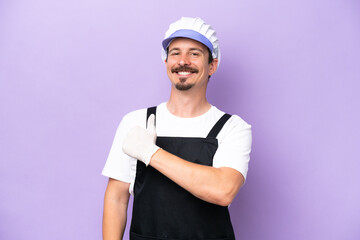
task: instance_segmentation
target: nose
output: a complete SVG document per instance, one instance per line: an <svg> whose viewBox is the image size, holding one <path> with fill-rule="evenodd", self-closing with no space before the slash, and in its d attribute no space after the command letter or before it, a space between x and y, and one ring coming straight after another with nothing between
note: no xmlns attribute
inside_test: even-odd
<svg viewBox="0 0 360 240"><path fill-rule="evenodd" d="M185 54L181 55L181 56L179 60L179 64L180 66L189 65L190 63L188 56Z"/></svg>

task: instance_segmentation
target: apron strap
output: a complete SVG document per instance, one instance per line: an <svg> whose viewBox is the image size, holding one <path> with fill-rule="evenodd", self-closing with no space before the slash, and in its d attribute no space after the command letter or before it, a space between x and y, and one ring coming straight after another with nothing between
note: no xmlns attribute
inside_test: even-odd
<svg viewBox="0 0 360 240"><path fill-rule="evenodd" d="M147 109L146 125L147 127L147 121L150 115L153 114L155 115L155 126L156 124L156 111L157 107L155 106L153 107L151 107Z"/></svg>
<svg viewBox="0 0 360 240"><path fill-rule="evenodd" d="M230 115L226 113L217 121L217 122L210 131L207 137L208 138L216 138L218 134L221 130L224 125L231 116L232 115Z"/></svg>
<svg viewBox="0 0 360 240"><path fill-rule="evenodd" d="M210 131L207 137L208 138L216 138L218 134L221 130L224 125L231 116L230 114L225 113L217 122ZM147 113L146 124L148 119L151 114L154 114L155 116L156 117L156 111L157 107L155 105L154 107L150 107L147 109ZM156 123L156 118L155 119L155 125Z"/></svg>

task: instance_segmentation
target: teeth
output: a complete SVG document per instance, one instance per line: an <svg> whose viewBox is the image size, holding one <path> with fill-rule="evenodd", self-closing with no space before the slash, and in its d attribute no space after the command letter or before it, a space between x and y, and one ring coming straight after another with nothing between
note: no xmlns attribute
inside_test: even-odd
<svg viewBox="0 0 360 240"><path fill-rule="evenodd" d="M178 72L179 75L186 75L191 74L191 72Z"/></svg>

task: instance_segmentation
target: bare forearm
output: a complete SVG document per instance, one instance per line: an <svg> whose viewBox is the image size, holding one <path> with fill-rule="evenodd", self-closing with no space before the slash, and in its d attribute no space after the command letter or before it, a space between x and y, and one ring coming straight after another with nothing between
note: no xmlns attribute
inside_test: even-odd
<svg viewBox="0 0 360 240"><path fill-rule="evenodd" d="M122 239L124 232L126 224L127 216L127 210L129 197L128 186L130 185L113 179L109 179L109 182L105 194L104 202L103 221L103 240L118 240Z"/></svg>
<svg viewBox="0 0 360 240"><path fill-rule="evenodd" d="M234 169L226 168L216 168L208 166L205 166L189 162L182 159L161 149L160 149L151 157L150 165L162 173L176 183L197 197L205 201L216 204L226 206L233 200L242 184L244 180L241 174Z"/></svg>
<svg viewBox="0 0 360 240"><path fill-rule="evenodd" d="M127 205L123 204L119 204L118 202L111 200L105 200L103 219L103 239L106 240L117 240L122 239L123 235L125 229L127 216L126 217L127 209Z"/></svg>

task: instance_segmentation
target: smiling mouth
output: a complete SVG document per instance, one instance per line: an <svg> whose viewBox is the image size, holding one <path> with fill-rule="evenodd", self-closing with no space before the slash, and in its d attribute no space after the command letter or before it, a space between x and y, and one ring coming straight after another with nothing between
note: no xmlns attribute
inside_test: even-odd
<svg viewBox="0 0 360 240"><path fill-rule="evenodd" d="M183 76L187 76L193 73L191 72L176 72L178 75Z"/></svg>
<svg viewBox="0 0 360 240"><path fill-rule="evenodd" d="M185 77L190 75L194 73L198 73L198 70L193 68L185 67L178 67L180 68L175 68L171 70L172 73L176 73L178 75L182 77Z"/></svg>

